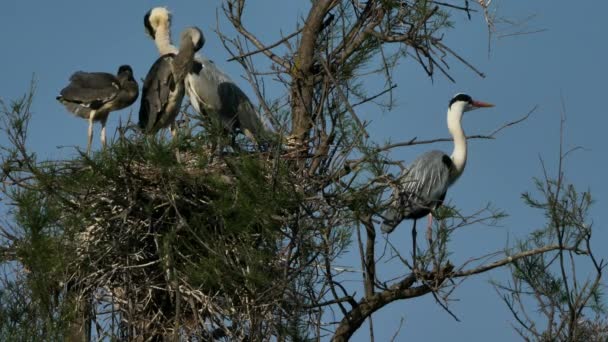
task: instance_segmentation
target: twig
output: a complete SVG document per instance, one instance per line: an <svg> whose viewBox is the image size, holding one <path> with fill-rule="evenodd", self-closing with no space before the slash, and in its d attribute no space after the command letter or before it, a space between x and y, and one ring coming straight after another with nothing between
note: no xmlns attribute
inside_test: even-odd
<svg viewBox="0 0 608 342"><path fill-rule="evenodd" d="M566 247L568 246L561 247L558 245L552 245L530 250L516 254L490 264L478 267L470 270L454 272L451 276L455 278L462 277L467 277L472 275L486 272L495 268L503 266L523 258L552 251L557 251L561 250L572 251L578 252L584 254L588 253L585 251L581 251L575 247Z"/></svg>
<svg viewBox="0 0 608 342"><path fill-rule="evenodd" d="M416 145L429 144L440 142L448 142L454 140L451 138L441 138L425 140L417 140L417 136L407 141L389 144L383 146L376 149L376 152L382 152L398 147L403 147ZM466 136L467 140L480 139L488 140L489 139L495 139L496 135L505 129L509 127L520 123L524 121L529 118L534 111L539 107L535 105L527 114L520 118L516 120L507 123L499 127L493 131L486 135L470 135Z"/></svg>
<svg viewBox="0 0 608 342"><path fill-rule="evenodd" d="M273 48L281 44L299 34L303 31L300 29L296 31L287 36L272 44L262 47L262 48L235 56L232 57L227 60L228 62L248 57L253 55Z"/></svg>
<svg viewBox="0 0 608 342"><path fill-rule="evenodd" d="M364 138L369 138L369 134L366 131L365 127L356 114L354 110L350 104L347 97L343 92L340 86L334 77L328 66L326 60L319 56L322 65L325 70L327 75L335 86L338 93L344 104L347 108L352 117L355 121L359 127L360 132L366 137Z"/></svg>

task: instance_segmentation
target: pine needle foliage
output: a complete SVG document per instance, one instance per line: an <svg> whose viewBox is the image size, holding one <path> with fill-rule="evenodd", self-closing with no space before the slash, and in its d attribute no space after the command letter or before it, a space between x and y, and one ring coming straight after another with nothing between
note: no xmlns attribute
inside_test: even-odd
<svg viewBox="0 0 608 342"><path fill-rule="evenodd" d="M97 330L110 337L165 336L177 333L182 336L228 335L234 338L244 338L256 332L261 337L289 330L281 324L284 313L283 305L294 306L293 278L310 266L310 261L295 272L282 254L288 241L285 229L290 214L297 210L302 200L288 161L275 157L271 152L259 153L243 148L239 153L227 147L221 153L204 133L180 137L171 141L162 137L145 137L125 129L112 146L91 156L79 153L72 159L57 161L38 161L35 156L24 153L28 116L19 107L5 113L10 120L5 130L14 139L3 165L5 183L4 194L10 200L9 211L14 219L12 229L15 240L9 243L11 258L22 266L30 297L38 300L34 307L44 311L45 322L56 324L71 320L63 315L81 315L97 325ZM310 246L314 246L314 240L302 244L302 254ZM17 278L7 282L18 287ZM49 290L57 295L48 297Z"/></svg>

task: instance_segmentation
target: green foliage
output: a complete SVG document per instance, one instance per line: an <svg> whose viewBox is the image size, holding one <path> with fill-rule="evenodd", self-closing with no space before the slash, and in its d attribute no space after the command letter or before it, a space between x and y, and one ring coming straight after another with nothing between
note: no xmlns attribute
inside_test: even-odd
<svg viewBox="0 0 608 342"><path fill-rule="evenodd" d="M593 203L590 191L578 192L573 184L563 184L561 180L548 180L544 182L536 178L535 182L540 198L535 197L529 193L522 194L522 198L530 207L542 210L547 220L547 226L532 233L533 243L537 246L542 246L543 244L560 243L564 245L579 246L591 233L591 225L587 223L587 215L590 207Z"/></svg>
<svg viewBox="0 0 608 342"><path fill-rule="evenodd" d="M284 218L299 207L302 197L292 183L289 164L267 153L229 152L218 153L223 138L201 131L170 140L121 131L120 138L109 148L89 156L79 153L71 160L39 162L27 152L25 141L29 116L22 112L27 106L16 102L5 116L5 129L12 140L3 161L4 178L17 180L2 191L11 201L11 216L14 223L12 240L4 243L13 252L3 263L17 260L25 275L19 279L5 281L0 293L6 304L0 307L0 315L7 318L0 327L0 334L28 339L29 334L66 334L67 322L74 321L77 307L83 304L75 298L91 298L99 291L119 302L130 303L128 311L112 312L131 322L146 322L161 310L165 317L184 317L184 323L195 314L216 315L219 321L238 322L247 312L256 310L265 315L280 312L271 305L280 305L285 287L291 280L279 280L276 275L285 273L281 255L285 239ZM170 320L165 320L147 329L152 334L164 332ZM176 305L184 296L188 305ZM32 319L34 327L23 323ZM108 305L96 300L96 306ZM303 249L302 255L310 254Z"/></svg>
<svg viewBox="0 0 608 342"><path fill-rule="evenodd" d="M587 215L593 202L589 191L578 192L573 184L567 184L561 174L558 179L534 179L538 194L524 193L521 198L531 207L541 210L546 218L546 227L533 231L528 239L521 241L515 253L519 252L549 249L544 253L538 253L515 260L510 264L512 280L506 284L495 283L495 287L502 293L502 298L520 325L515 329L525 338L533 337L542 340L598 341L606 338L606 324L593 323L586 318L591 316L602 317L606 313L603 302L604 298L600 280L604 263L596 260L590 247L591 229ZM544 327L531 319L524 304L526 297L535 300L539 311L546 321ZM580 277L580 271L584 255L597 276Z"/></svg>
<svg viewBox="0 0 608 342"><path fill-rule="evenodd" d="M313 3L313 9L327 6L277 45L287 48L279 54L276 45L261 49L254 35L242 26L243 2L227 1L223 7L230 21L246 40L234 39L235 59L244 65L257 94L265 95L264 74L290 91L277 97L273 103L259 106L270 110L294 135L283 141L270 132L256 148L226 134L223 123L207 116L189 116L176 138L146 137L121 127L118 139L109 148L89 156L78 151L68 160L39 161L26 144L33 92L6 106L1 100L3 128L9 143L2 147L0 200L9 207L6 227L0 226L0 263L15 274L0 281L0 340L84 340L86 327L95 327L99 338L127 340L208 340L220 336L233 340L318 341L335 324L337 342L347 339L374 313L394 301L431 293L446 310L457 278L485 272L502 264L471 270L451 264L448 243L456 229L475 223L493 224L505 214L488 207L468 217L448 205L436 210L436 229L427 231L428 248L412 248L419 252L412 267L403 252L375 235L375 221L386 206L382 199L395 180L386 174L386 165L399 163L382 154L395 146L383 148L372 144L355 109L391 93L383 108L392 106L392 73L402 57L414 58L431 77L438 70L449 78L447 58L451 57L476 70L442 43L442 30L452 26L447 8L470 14L468 9L445 3L422 0ZM592 197L556 182L541 190L546 199L523 196L531 206L545 210L549 224L519 246L523 251L558 244L559 255L549 260L542 251L512 263L514 282L553 300L562 309L572 305L572 298L585 295L584 308L603 311L601 288L595 285L578 292L569 287L564 271L552 273L556 260L589 250L590 227L583 222ZM350 246L356 231L362 269L364 293L343 279L345 268L336 264ZM405 266L402 273L385 277L376 271L376 264L394 258L375 249L382 240ZM370 74L385 78L384 87L373 95L368 95ZM269 72L259 72L251 61L263 55L272 58ZM344 315L339 323L326 324L326 311ZM258 51L243 51L252 43ZM315 42L314 46L299 45L302 41ZM587 323L587 332L597 327Z"/></svg>

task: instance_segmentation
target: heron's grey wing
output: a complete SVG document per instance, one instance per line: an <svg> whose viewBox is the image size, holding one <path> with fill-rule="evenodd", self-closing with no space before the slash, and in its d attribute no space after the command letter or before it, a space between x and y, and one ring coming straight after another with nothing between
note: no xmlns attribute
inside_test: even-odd
<svg viewBox="0 0 608 342"><path fill-rule="evenodd" d="M196 111L202 114L209 112L219 115L218 111L221 107L221 103L218 91L218 86L224 82L232 82L229 76L224 73L210 60L200 54L196 54L191 72L188 75L186 80L188 93L191 103Z"/></svg>
<svg viewBox="0 0 608 342"><path fill-rule="evenodd" d="M385 210L381 215L383 221L381 227L382 232L387 233L391 233L399 224L403 220L403 216L398 208L393 202L390 207Z"/></svg>
<svg viewBox="0 0 608 342"><path fill-rule="evenodd" d="M171 61L175 55L169 54L158 58L149 71L144 81L141 97L141 102L139 114L139 125L144 131L148 132L152 131L161 117L160 113L164 111L169 101L170 93L175 90L176 84L173 77L171 66Z"/></svg>
<svg viewBox="0 0 608 342"><path fill-rule="evenodd" d="M76 72L71 76L69 85L61 90L60 94L65 101L79 104L96 109L115 98L120 90L120 84L116 77L110 74L104 73L94 73Z"/></svg>
<svg viewBox="0 0 608 342"><path fill-rule="evenodd" d="M404 170L401 177L401 195L406 197L409 204L413 206L420 206L431 209L441 204L449 186L449 179L450 171L453 166L452 159L441 151L430 151L420 156L413 162L408 170Z"/></svg>
<svg viewBox="0 0 608 342"><path fill-rule="evenodd" d="M78 71L71 75L70 80L71 83L76 84L83 87L92 88L102 86L104 87L109 86L118 81L115 75L103 72L88 72Z"/></svg>
<svg viewBox="0 0 608 342"><path fill-rule="evenodd" d="M241 130L247 130L253 134L258 139L268 138L267 136L268 131L262 120L253 106L250 100L244 92L235 84L231 82L223 82L218 89L220 95L220 99L222 103L222 116L236 118L236 123Z"/></svg>
<svg viewBox="0 0 608 342"><path fill-rule="evenodd" d="M400 188L398 193L393 193L389 207L381 214L383 221L381 228L383 232L389 233L394 230L401 221L406 218L418 219L442 203L449 186L449 177L453 164L451 158L440 151L430 151L420 156L412 163L408 169L404 170L400 177Z"/></svg>
<svg viewBox="0 0 608 342"><path fill-rule="evenodd" d="M192 105L196 111L202 114L209 113L216 115L226 129L232 131L237 127L243 130L247 129L255 136L259 136L266 132L267 130L249 99L243 91L233 82L231 78L220 69L210 60L200 54L196 54L192 70L186 79L188 94Z"/></svg>

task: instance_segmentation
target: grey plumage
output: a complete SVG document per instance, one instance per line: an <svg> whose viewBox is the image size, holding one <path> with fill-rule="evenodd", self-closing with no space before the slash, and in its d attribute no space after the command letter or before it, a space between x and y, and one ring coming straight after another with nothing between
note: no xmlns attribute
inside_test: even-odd
<svg viewBox="0 0 608 342"><path fill-rule="evenodd" d="M132 68L126 64L119 67L116 77L110 73L96 72L91 73L80 71L74 73L70 78L70 83L62 90L57 98L68 110L78 116L89 120L89 126L87 152L89 154L92 140L92 128L93 122L100 121L102 126L101 137L102 144L105 146L105 126L110 112L122 109L131 105L137 98L139 94L139 87L133 76Z"/></svg>
<svg viewBox="0 0 608 342"><path fill-rule="evenodd" d="M265 126L247 95L225 74L216 67L214 63L201 56L197 56L193 69L186 79L186 89L192 105L196 111L206 117L211 116L221 122L225 130L233 134L241 132L254 142L265 142L272 134Z"/></svg>
<svg viewBox="0 0 608 342"><path fill-rule="evenodd" d="M185 91L183 83L176 80L171 69L171 63L175 56L174 54L169 54L159 57L149 71L144 81L139 116L139 125L142 130L147 133L156 133L159 129L169 127L174 121L179 112L179 110Z"/></svg>
<svg viewBox="0 0 608 342"><path fill-rule="evenodd" d="M384 220L380 230L386 233L392 232L401 221L405 219L412 219L416 220L428 214L433 210L440 206L445 198L448 188L451 184L452 174L454 169L453 162L449 156L440 151L435 150L423 154L416 159L411 165L409 169L403 171L399 180L400 187L399 192L394 192L390 207L382 214Z"/></svg>
<svg viewBox="0 0 608 342"><path fill-rule="evenodd" d="M232 80L229 76L222 71L210 60L200 54L195 54L192 70L188 74L185 80L186 91L193 107L196 111L205 117L210 117L219 121L227 131L234 134L241 131L250 139L258 143L268 140L274 133L267 129L248 97ZM170 43L170 35L171 15L167 9L162 7L152 8L145 16L144 21L146 31L155 41L160 54L175 53L177 49Z"/></svg>
<svg viewBox="0 0 608 342"><path fill-rule="evenodd" d="M220 118L225 128L230 132L235 132L239 129L251 139L264 141L269 138L268 132L249 99L245 93L236 85L232 82L223 82L218 85L217 90L220 104L218 112Z"/></svg>
<svg viewBox="0 0 608 342"><path fill-rule="evenodd" d="M174 135L174 121L178 114L185 92L184 79L192 67L194 53L200 49L204 43L204 37L199 28L192 27L184 30L181 36L180 48L177 54L169 53L158 58L149 71L144 81L139 117L139 126L144 132L152 134L163 128L171 126Z"/></svg>

